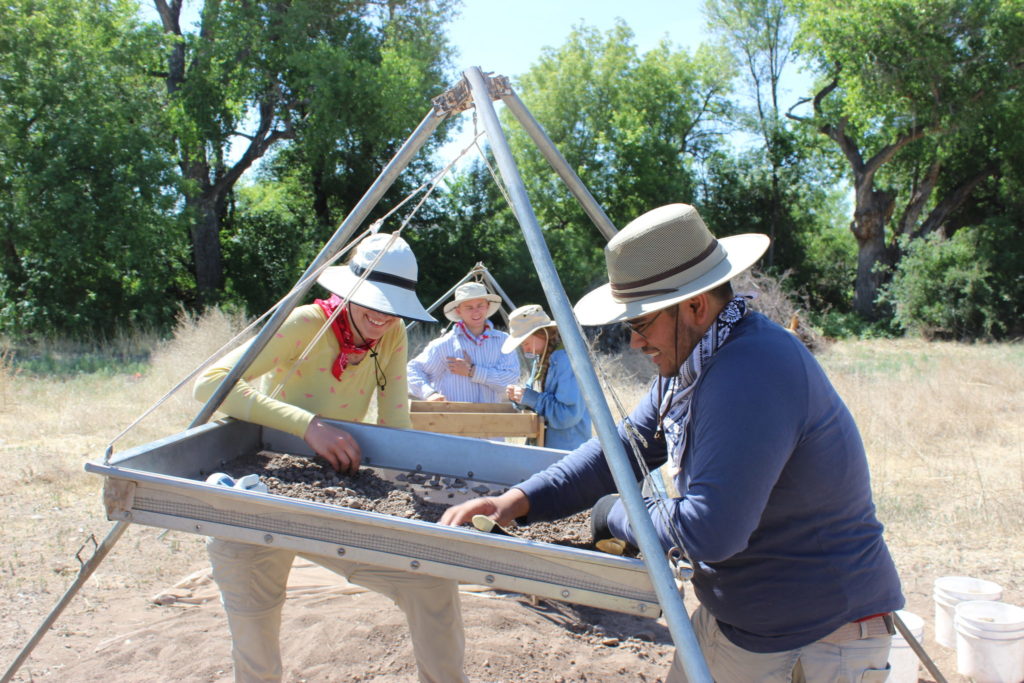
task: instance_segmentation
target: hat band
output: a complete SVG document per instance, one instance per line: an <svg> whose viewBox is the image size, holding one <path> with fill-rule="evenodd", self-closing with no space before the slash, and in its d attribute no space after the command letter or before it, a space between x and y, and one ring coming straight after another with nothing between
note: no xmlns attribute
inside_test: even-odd
<svg viewBox="0 0 1024 683"><path fill-rule="evenodd" d="M388 284L412 291L415 291L416 281L385 272L373 271L367 275L366 280L384 284ZM353 273L358 277L367 272L367 268L350 263L349 266Z"/></svg>
<svg viewBox="0 0 1024 683"><path fill-rule="evenodd" d="M610 282L610 288L615 298L628 300L669 293L678 289L674 287L659 289L645 289L629 292L625 291L662 281L668 278L690 269L709 257L719 246L718 240L713 239L705 250L696 257L663 272L637 281L622 283Z"/></svg>

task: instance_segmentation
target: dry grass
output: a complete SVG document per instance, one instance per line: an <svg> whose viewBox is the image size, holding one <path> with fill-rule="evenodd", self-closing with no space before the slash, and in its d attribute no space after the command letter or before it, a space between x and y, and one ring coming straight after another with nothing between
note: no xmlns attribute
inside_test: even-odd
<svg viewBox="0 0 1024 683"><path fill-rule="evenodd" d="M7 369L1 374L6 402L0 405L0 502L7 511L0 555L0 622L18 624L17 633L38 623L79 570L76 552L84 545L81 556L86 561L92 554L92 538L100 542L112 526L103 516L98 478L83 471L85 461L101 459L110 441L228 338L239 322L217 312L198 319L182 317L174 340L156 346L146 372L41 375ZM128 590L166 580L192 567L203 552L200 537L133 526L90 581L95 586L121 586ZM117 451L183 430L199 408L187 387L116 444ZM3 636L0 646L14 645L12 632ZM73 609L91 609L86 597ZM148 560L135 561L141 552Z"/></svg>
<svg viewBox="0 0 1024 683"><path fill-rule="evenodd" d="M932 581L938 576L961 574L991 579L1005 586L1005 600L1024 605L1024 532L1024 433L1024 345L966 345L912 341L836 342L820 358L859 422L869 453L877 504L905 583L910 608L930 621ZM200 319L182 318L174 340L156 347L144 372L35 375L17 370L5 352L0 360L0 501L7 510L0 555L0 622L15 626L0 638L0 661L9 661L70 583L79 566L73 554L91 534L101 539L112 525L103 518L98 480L81 469L85 461L101 458L111 438L221 345L241 324L217 312ZM108 591L146 591L177 578L205 560L198 536L133 526L61 620L73 625L75 611L96 609L92 596ZM182 430L198 411L188 386L117 444L119 450ZM650 368L638 353L598 359L627 410L634 406L650 380ZM947 652L943 668L949 675L954 670Z"/></svg>
<svg viewBox="0 0 1024 683"><path fill-rule="evenodd" d="M9 345L5 342L0 344L0 411L7 409L8 395L20 371L13 363L13 351Z"/></svg>
<svg viewBox="0 0 1024 683"><path fill-rule="evenodd" d="M845 342L833 345L821 360L858 421L870 459L876 503L910 596L930 595L933 578L945 575L974 575L996 581L1007 589L1004 599L1024 605L1024 582L1019 569L1024 566L1024 463L1024 347L1020 345L972 345L905 340Z"/></svg>

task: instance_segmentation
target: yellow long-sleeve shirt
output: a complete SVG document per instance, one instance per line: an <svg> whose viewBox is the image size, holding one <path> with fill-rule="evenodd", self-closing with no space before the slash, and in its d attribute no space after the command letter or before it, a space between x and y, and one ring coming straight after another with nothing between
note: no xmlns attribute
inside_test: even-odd
<svg viewBox="0 0 1024 683"><path fill-rule="evenodd" d="M408 343L404 325L400 320L377 342L378 361L386 378L385 390L378 389L374 362L367 352L359 364L349 363L338 381L331 372L332 365L339 352L339 346L332 332L327 330L274 399L268 395L288 373L308 343L327 320L321 308L314 304L296 308L224 399L219 410L235 418L278 429L302 437L314 416L353 421L364 421L373 392L377 390L377 424L410 429L407 374ZM194 388L194 397L205 402L248 347L248 342L225 355L198 378Z"/></svg>

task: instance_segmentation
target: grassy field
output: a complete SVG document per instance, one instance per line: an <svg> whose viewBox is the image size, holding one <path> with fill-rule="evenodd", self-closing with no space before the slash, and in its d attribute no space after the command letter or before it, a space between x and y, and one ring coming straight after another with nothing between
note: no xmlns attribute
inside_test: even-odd
<svg viewBox="0 0 1024 683"><path fill-rule="evenodd" d="M857 419L868 449L877 505L904 582L909 608L927 619L925 644L952 681L956 680L954 659L930 640L932 582L939 576L963 574L1000 582L1006 601L1024 605L1024 437L1024 345L968 345L893 340L837 342L818 355ZM113 351L91 354L44 349L15 363L10 352L0 353L0 498L6 510L0 547L0 661L6 667L76 575L79 563L75 556L90 557L93 539L101 540L112 525L103 518L99 479L82 471L86 460L101 459L111 440L228 339L239 323L217 313L198 320L184 319L174 340L160 344L144 339L118 341ZM104 591L149 591L183 575L205 560L200 536L133 526L58 623L57 634L74 633L74 614L97 608ZM198 410L188 386L114 444L116 451L182 430ZM632 407L651 375L639 359L631 355L623 359L600 359L625 408Z"/></svg>

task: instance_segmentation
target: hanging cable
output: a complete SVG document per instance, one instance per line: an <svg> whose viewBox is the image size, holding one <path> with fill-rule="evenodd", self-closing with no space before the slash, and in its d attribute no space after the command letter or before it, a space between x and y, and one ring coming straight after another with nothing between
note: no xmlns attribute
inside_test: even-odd
<svg viewBox="0 0 1024 683"><path fill-rule="evenodd" d="M474 129L474 139L473 143L497 187L509 206L513 211L513 215L515 212L514 207L510 197L507 192L506 188L490 163L484 150L480 145L478 141L482 133L477 132L477 114L475 108L472 117Z"/></svg>
<svg viewBox="0 0 1024 683"><path fill-rule="evenodd" d="M116 443L211 364L232 348L262 321L275 311L298 289L315 280L326 268L331 266L368 235L378 233L385 221L425 188L426 192L394 234L399 235L443 178L457 162L477 146L477 139L483 133L478 133L468 145L436 174L411 192L381 218L375 221L364 231L306 277L299 280L288 293L196 367L173 387L136 418L108 443L104 456L104 465L108 465ZM288 379L301 361L305 360L314 343L320 339L333 322L342 305L336 311L333 317L328 320L292 366L282 382ZM352 291L360 284L379 261L379 256L364 275L360 277ZM272 396L282 387L279 383ZM388 243L389 249L394 240ZM343 302L347 304L348 296Z"/></svg>
<svg viewBox="0 0 1024 683"><path fill-rule="evenodd" d="M349 251L352 245L358 242L367 233L363 234L307 276L299 280L290 291L252 322L226 342L197 366L160 398L136 418L110 441L105 450L103 464L108 465L113 452L114 445L129 432L199 374L226 352L232 348L262 321L273 313L291 296L294 291L319 276L323 270L330 266L339 258Z"/></svg>
<svg viewBox="0 0 1024 683"><path fill-rule="evenodd" d="M592 366L596 368L606 396L610 396L620 416L633 459L637 464L644 481L648 482L653 504L661 516L674 545L667 551L666 556L677 579L686 580L692 576L692 561L689 560L680 531L676 526L670 523L668 496L662 494L662 488L654 485L653 474L648 467L640 451L640 444L647 448L648 442L631 421L622 404L616 391L607 377L603 364L599 361L592 345L588 344L588 353ZM654 381L661 381L657 377Z"/></svg>

